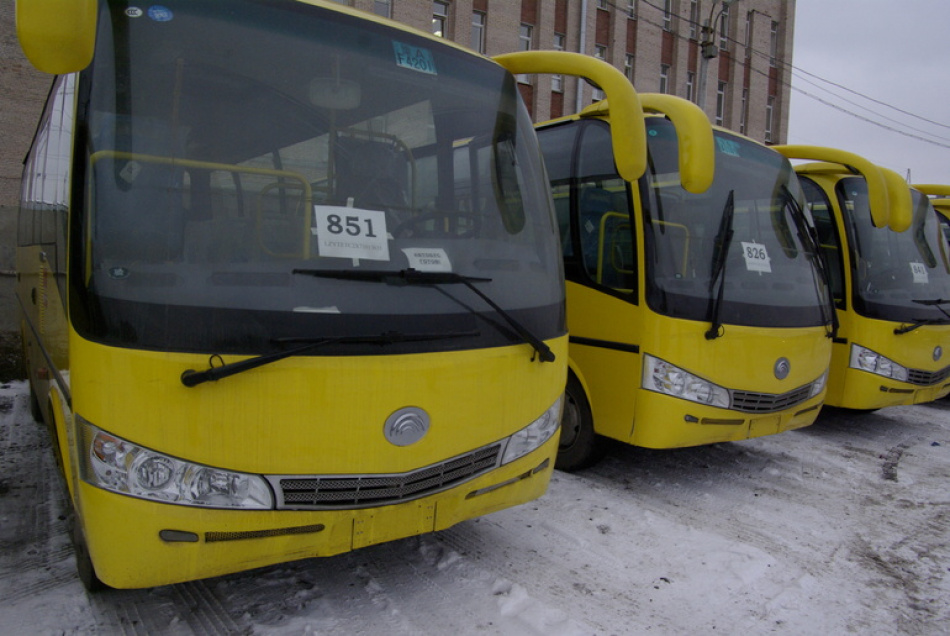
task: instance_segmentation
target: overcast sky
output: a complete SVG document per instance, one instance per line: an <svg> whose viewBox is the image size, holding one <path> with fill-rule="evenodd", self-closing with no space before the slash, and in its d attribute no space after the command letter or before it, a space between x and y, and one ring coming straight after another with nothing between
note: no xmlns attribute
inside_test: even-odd
<svg viewBox="0 0 950 636"><path fill-rule="evenodd" d="M857 153L906 177L909 169L911 183L950 183L950 0L797 0L796 12L791 102L788 143L835 147Z"/></svg>

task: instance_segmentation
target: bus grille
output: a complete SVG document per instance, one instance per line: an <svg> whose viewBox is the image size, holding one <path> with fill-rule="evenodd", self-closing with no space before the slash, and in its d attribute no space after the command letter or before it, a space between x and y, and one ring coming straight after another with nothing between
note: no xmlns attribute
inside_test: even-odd
<svg viewBox="0 0 950 636"><path fill-rule="evenodd" d="M406 473L386 475L281 476L270 478L280 499L277 508L282 509L340 509L373 507L399 503L423 497L456 486L496 467L501 449L501 444L494 444L444 462Z"/></svg>
<svg viewBox="0 0 950 636"><path fill-rule="evenodd" d="M908 369L908 382L917 385L931 385L940 383L950 377L950 367L946 367L940 370L931 372L917 369Z"/></svg>
<svg viewBox="0 0 950 636"><path fill-rule="evenodd" d="M732 408L737 411L753 413L765 413L779 411L792 407L806 401L811 397L812 383L806 385L783 394L771 394L741 391L732 391Z"/></svg>

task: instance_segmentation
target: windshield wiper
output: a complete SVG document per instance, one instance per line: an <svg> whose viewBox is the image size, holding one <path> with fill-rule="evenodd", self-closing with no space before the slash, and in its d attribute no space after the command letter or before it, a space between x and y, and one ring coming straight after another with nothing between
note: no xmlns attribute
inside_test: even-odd
<svg viewBox="0 0 950 636"><path fill-rule="evenodd" d="M377 344L384 345L405 342L413 342L477 336L479 332L475 330L466 332L455 332L436 334L408 334L392 331L375 335L320 338L277 338L272 342L281 343L305 343L303 345L282 351L261 355L231 363L224 363L214 367L214 360L221 360L221 356L217 354L211 356L209 360L209 368L203 371L190 369L183 372L180 378L183 385L187 387L193 387L208 381L214 381L290 357L303 354L321 347L334 344Z"/></svg>
<svg viewBox="0 0 950 636"><path fill-rule="evenodd" d="M950 314L943 307L943 305L950 304L950 300L940 299L912 299L912 302L922 305L936 307L947 319L937 319L915 318L910 325L902 326L894 329L895 335L903 335L925 325L943 325L950 324Z"/></svg>
<svg viewBox="0 0 950 636"><path fill-rule="evenodd" d="M828 294L828 307L830 307L830 319L825 322L831 322L831 329L827 336L833 339L837 337L837 333L840 326L834 300L830 270L820 246L820 241L814 226L808 224L803 210L786 185L782 184L781 191L792 211L792 217L796 225L796 229L803 246L810 248L814 256L813 260L821 278L825 284ZM824 319L826 306L822 306L822 316Z"/></svg>
<svg viewBox="0 0 950 636"><path fill-rule="evenodd" d="M507 311L502 308L473 284L477 282L489 282L493 279L466 276L453 272L430 272L408 268L399 271L381 270L339 270L317 269L293 269L292 273L318 277L351 280L381 282L389 285L402 286L414 285L427 286L446 284L462 284L466 286L496 311L521 338L525 342L533 347L541 362L551 362L555 360L555 355L545 343L520 323Z"/></svg>
<svg viewBox="0 0 950 636"><path fill-rule="evenodd" d="M711 307L710 314L711 328L705 332L705 338L710 341L721 336L722 324L720 320L720 315L723 297L725 277L725 266L727 255L733 238L734 198L734 190L730 190L722 215L720 225L715 240L713 255L711 266L712 276L710 280L710 293L718 280L718 290L715 295L711 295Z"/></svg>
<svg viewBox="0 0 950 636"><path fill-rule="evenodd" d="M915 318L910 325L903 325L894 329L894 334L899 335L905 334L927 325L943 325L950 324L950 319L937 319Z"/></svg>

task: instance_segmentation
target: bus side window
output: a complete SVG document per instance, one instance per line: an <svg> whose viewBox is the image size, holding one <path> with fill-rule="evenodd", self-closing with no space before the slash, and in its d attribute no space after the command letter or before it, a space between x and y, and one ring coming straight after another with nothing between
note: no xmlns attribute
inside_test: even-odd
<svg viewBox="0 0 950 636"><path fill-rule="evenodd" d="M635 291L636 286L635 243L628 196L628 185L617 173L613 158L613 148L609 129L603 122L591 121L582 128L577 156L578 204L575 226L582 252L581 260L588 276L594 283L625 292Z"/></svg>
<svg viewBox="0 0 950 636"><path fill-rule="evenodd" d="M571 234L570 211L571 202L570 191L570 183L572 175L572 158L578 127L574 125L556 125L539 129L538 139L541 146L549 178L552 184L552 196L554 201L564 257L569 258L573 256L573 242Z"/></svg>

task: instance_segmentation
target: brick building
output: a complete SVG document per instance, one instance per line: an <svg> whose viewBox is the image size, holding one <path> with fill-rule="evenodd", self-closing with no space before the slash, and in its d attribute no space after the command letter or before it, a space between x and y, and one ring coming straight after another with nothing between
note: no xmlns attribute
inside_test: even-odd
<svg viewBox="0 0 950 636"><path fill-rule="evenodd" d="M784 143L787 138L795 0L732 0L727 7L721 0L337 0L343 4L388 17L420 29L428 30L489 55L527 49L563 49L601 57L625 73L639 91L671 93L702 105L712 122L766 143ZM574 77L531 76L522 78L521 90L536 121L574 112L597 98L592 87ZM705 24L715 25L707 32L702 29Z"/></svg>

